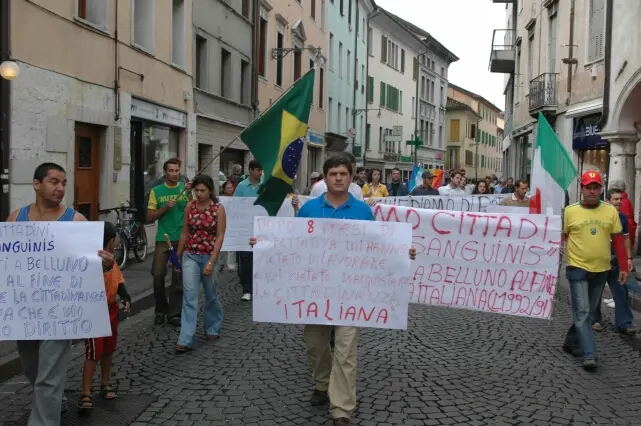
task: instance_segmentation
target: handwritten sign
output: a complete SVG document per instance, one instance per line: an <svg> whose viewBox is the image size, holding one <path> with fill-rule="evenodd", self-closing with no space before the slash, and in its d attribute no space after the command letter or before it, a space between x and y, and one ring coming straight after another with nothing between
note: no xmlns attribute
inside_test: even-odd
<svg viewBox="0 0 641 426"><path fill-rule="evenodd" d="M252 251L248 243L249 239L253 234L254 217L268 216L266 210L261 206L253 205L257 197L219 197L221 204L225 207L226 215L226 228L222 251ZM294 217L294 211L290 199L286 199L277 216Z"/></svg>
<svg viewBox="0 0 641 426"><path fill-rule="evenodd" d="M411 302L415 303L501 313L512 315L549 319L553 310L553 304L557 281L561 235L561 220L559 216L498 214L424 210L378 204L375 208L375 218L380 221L410 223L413 230L413 245L417 251L417 258L412 264L413 272L410 289Z"/></svg>
<svg viewBox="0 0 641 426"><path fill-rule="evenodd" d="M60 340L109 336L111 332L101 260L96 253L103 247L104 224L100 222L8 222L0 224L0 340Z"/></svg>
<svg viewBox="0 0 641 426"><path fill-rule="evenodd" d="M338 325L395 329L406 329L409 299L410 269L409 250L412 238L409 224L332 219L257 217L253 225L257 240L253 256L254 284L253 321L281 323Z"/></svg>
<svg viewBox="0 0 641 426"><path fill-rule="evenodd" d="M377 203L415 208L416 209L444 210L455 211L485 212L488 206L495 205L499 205L501 201L506 195L504 194L492 194L488 195L446 196L412 196L376 198Z"/></svg>

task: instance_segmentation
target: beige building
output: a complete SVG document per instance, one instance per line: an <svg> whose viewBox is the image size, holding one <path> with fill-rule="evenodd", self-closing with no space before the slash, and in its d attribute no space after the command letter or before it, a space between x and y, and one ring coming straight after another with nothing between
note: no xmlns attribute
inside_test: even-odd
<svg viewBox="0 0 641 426"><path fill-rule="evenodd" d="M468 138L474 141L466 144L465 148L461 147L460 155L464 155L462 162L467 172L467 176L474 178L483 178L489 175L501 176L502 166L501 144L498 138L499 130L499 116L502 112L499 108L481 96L453 84L449 82L448 93L448 105L446 109L447 133L447 142L448 160L450 156L451 148L455 149L458 147L456 139L462 142ZM478 118L477 122L468 114L463 106L467 106ZM472 167L469 166L469 155L467 151L471 153L474 159ZM461 112L466 114L465 121L462 121ZM451 168L446 165L446 169Z"/></svg>
<svg viewBox="0 0 641 426"><path fill-rule="evenodd" d="M151 180L162 175L162 162L177 155L183 162L183 172L192 176L195 170L195 119L192 106L191 0L158 1L144 0L119 1L109 0L13 0L11 13L12 29L11 55L20 67L20 76L12 82L11 207L16 208L33 201L32 177L35 166L46 161L53 161L67 168L68 184L65 201L92 220L98 220L98 209L112 207L126 201L142 209ZM152 228L148 233L151 242L155 232Z"/></svg>
<svg viewBox="0 0 641 426"><path fill-rule="evenodd" d="M506 29L495 29L490 59L490 71L506 74L505 140L503 144L506 167L506 174L529 178L536 120L539 113L543 113L553 127L576 163L579 171L588 168L598 168L604 175L608 175L608 143L600 137L605 69L605 0L580 0L570 1L548 0L492 0L506 9ZM575 200L576 184L570 187L571 198Z"/></svg>
<svg viewBox="0 0 641 426"><path fill-rule="evenodd" d="M479 168L480 164L474 160L478 157L477 152L479 146L476 142L476 129L482 118L471 106L448 97L446 107L446 148L445 169L449 170L453 168L466 170L466 175L471 178L475 178L483 173Z"/></svg>
<svg viewBox="0 0 641 426"><path fill-rule="evenodd" d="M301 189L307 185L309 174L314 171L321 171L324 157L326 117L325 113L327 102L325 82L325 66L328 49L327 18L326 0L299 1L262 0L260 7L258 34L258 48L256 62L258 78L258 111L264 111L274 102L298 79L310 69L318 64L313 101L306 144L297 176L296 185Z"/></svg>

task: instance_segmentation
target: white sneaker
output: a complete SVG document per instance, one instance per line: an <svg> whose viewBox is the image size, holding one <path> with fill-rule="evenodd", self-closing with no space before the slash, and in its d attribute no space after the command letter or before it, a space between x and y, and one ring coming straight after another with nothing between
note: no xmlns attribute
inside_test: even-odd
<svg viewBox="0 0 641 426"><path fill-rule="evenodd" d="M236 267L234 266L227 266L229 272L234 272L236 271Z"/></svg>
<svg viewBox="0 0 641 426"><path fill-rule="evenodd" d="M609 302L608 303L607 301L606 306L613 309L614 307L615 309L615 302L613 301Z"/></svg>
<svg viewBox="0 0 641 426"><path fill-rule="evenodd" d="M615 301L612 299L603 299L603 304L604 302L607 306L608 305L613 302Z"/></svg>
<svg viewBox="0 0 641 426"><path fill-rule="evenodd" d="M251 294L249 293L244 293L242 297L241 298L242 301L251 301Z"/></svg>

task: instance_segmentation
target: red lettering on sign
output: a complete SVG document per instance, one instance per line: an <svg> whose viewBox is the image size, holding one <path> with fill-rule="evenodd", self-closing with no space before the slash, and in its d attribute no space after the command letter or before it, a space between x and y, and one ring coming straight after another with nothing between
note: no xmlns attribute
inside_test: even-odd
<svg viewBox="0 0 641 426"><path fill-rule="evenodd" d="M529 219L525 218L520 218L520 224L518 234L518 238L521 239L529 239L536 235L538 231L538 227L537 226L534 222ZM529 223L534 228L529 235L524 235L525 230L524 228L524 224L525 222Z"/></svg>
<svg viewBox="0 0 641 426"><path fill-rule="evenodd" d="M441 235L447 235L451 233L451 231L445 229L441 229L437 228L436 224L436 220L439 215L447 215L453 218L455 217L455 214L445 211L440 211L435 213L432 217L431 224L433 230L437 233Z"/></svg>
<svg viewBox="0 0 641 426"><path fill-rule="evenodd" d="M498 235L499 231L506 231L506 236L505 234L506 239L511 237L512 228L512 224L511 219L507 216L500 216L498 220L497 226L493 236L495 237Z"/></svg>
<svg viewBox="0 0 641 426"><path fill-rule="evenodd" d="M333 321L333 318L329 316L330 304L330 299L326 299L326 307L324 315L327 320L332 321ZM341 308L342 310L342 307Z"/></svg>
<svg viewBox="0 0 641 426"><path fill-rule="evenodd" d="M312 302L308 305L307 310L307 318L309 318L313 316L314 318L318 318L318 307L316 303L314 302Z"/></svg>
<svg viewBox="0 0 641 426"><path fill-rule="evenodd" d="M394 220L392 221L399 222L400 222L396 211L396 207L394 206L387 206L389 209L386 216L383 215L383 209L381 204L377 204L375 208L374 215L376 219L376 220L380 220L384 221L389 222L393 214Z"/></svg>

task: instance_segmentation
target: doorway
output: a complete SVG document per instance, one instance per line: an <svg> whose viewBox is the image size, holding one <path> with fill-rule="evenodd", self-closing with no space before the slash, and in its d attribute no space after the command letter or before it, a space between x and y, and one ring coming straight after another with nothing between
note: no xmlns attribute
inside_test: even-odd
<svg viewBox="0 0 641 426"><path fill-rule="evenodd" d="M74 207L78 212L82 214L90 221L97 221L99 217L98 211L99 205L100 163L99 165L100 151L100 146L99 142L100 134L100 127L77 123L75 127L74 202Z"/></svg>

